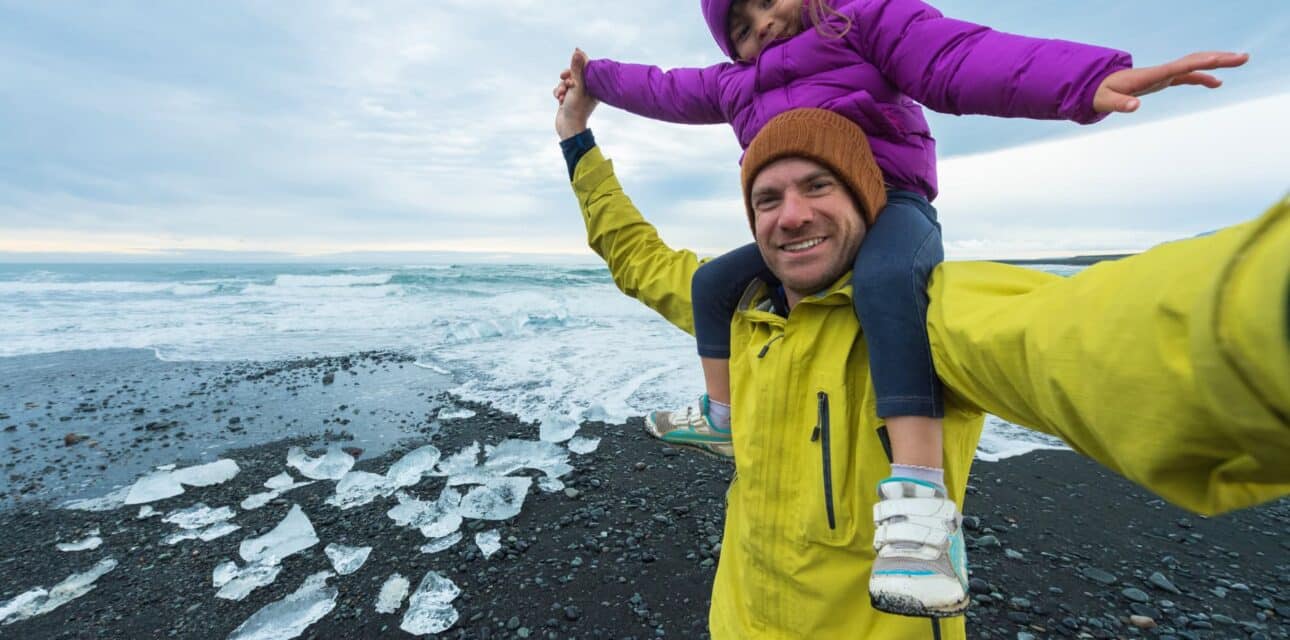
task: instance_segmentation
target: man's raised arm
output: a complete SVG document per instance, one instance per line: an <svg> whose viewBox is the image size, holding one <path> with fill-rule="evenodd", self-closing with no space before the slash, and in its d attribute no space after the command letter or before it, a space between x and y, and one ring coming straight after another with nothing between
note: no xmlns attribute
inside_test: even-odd
<svg viewBox="0 0 1290 640"><path fill-rule="evenodd" d="M560 103L555 124L587 230L589 246L606 261L612 277L620 290L645 304L688 333L693 333L690 281L700 262L692 252L673 250L662 241L654 227L646 221L623 191L613 171L612 163L601 154L588 127L589 118L598 103L584 90L583 75L587 59L580 50L574 53L570 67L563 74L553 94Z"/></svg>

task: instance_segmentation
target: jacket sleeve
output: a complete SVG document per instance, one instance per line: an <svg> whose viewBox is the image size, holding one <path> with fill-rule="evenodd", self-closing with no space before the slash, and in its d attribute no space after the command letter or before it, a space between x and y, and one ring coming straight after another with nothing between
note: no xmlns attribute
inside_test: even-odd
<svg viewBox="0 0 1290 640"><path fill-rule="evenodd" d="M682 124L717 124L729 121L720 99L719 76L728 63L706 68L680 68L664 71L657 67L600 59L589 62L586 72L587 87L591 95L610 105L644 117Z"/></svg>
<svg viewBox="0 0 1290 640"><path fill-rule="evenodd" d="M693 252L673 250L662 241L654 227L646 221L624 192L614 174L611 161L605 159L597 147L587 152L577 166L572 185L580 206L587 231L589 245L608 265L612 278L620 290L658 312L668 321L690 334L694 332L690 282L700 262Z"/></svg>
<svg viewBox="0 0 1290 640"><path fill-rule="evenodd" d="M929 331L936 369L948 389L975 406L1010 421L1058 437L1078 451L1179 506L1203 514L1223 513L1290 494L1290 250L1290 198L1286 198L1259 219L1207 236L1162 245L1128 259L1096 265L1069 278L993 263L947 263L935 270L930 286Z"/></svg>
<svg viewBox="0 0 1290 640"><path fill-rule="evenodd" d="M1093 98L1099 84L1109 74L1133 66L1129 53L1069 41L1033 38L995 31L983 26L944 17L938 10L918 0L856 0L841 9L853 23L846 37L854 51L877 66L886 78L903 92L933 110L957 115L972 114L1040 119L1065 119L1088 125L1107 116L1093 111Z"/></svg>

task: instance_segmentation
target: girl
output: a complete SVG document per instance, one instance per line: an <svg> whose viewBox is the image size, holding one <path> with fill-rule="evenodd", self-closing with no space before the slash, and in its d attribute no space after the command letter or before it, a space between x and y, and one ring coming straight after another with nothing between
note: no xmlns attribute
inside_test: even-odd
<svg viewBox="0 0 1290 640"><path fill-rule="evenodd" d="M935 147L919 103L945 113L1070 120L1090 125L1112 111L1132 112L1140 105L1136 97L1181 83L1218 87L1219 80L1199 70L1243 65L1247 56L1221 53L1195 54L1160 67L1132 69L1129 54L1094 46L1006 34L946 17L918 0L744 0L701 0L701 9L714 39L732 61L701 69L671 69L596 60L585 64L585 86L594 98L645 117L687 124L730 123L744 149L767 121L785 110L801 107L827 108L856 122L865 131L888 188L886 207L863 213L868 229L852 271L854 307L867 340L878 415L885 420L893 460L891 477L878 484L881 501L875 513L877 557L869 586L875 608L905 615L944 616L962 613L968 602L966 565L958 509L946 496L942 467L942 398L926 335L927 278L943 257L940 229L930 202L936 195ZM745 288L756 276L774 283L754 243L704 264L692 282L696 336L707 389L696 405L677 412L653 411L645 421L652 434L668 442L730 456L729 321ZM572 85L572 71L566 70L554 93L559 100Z"/></svg>

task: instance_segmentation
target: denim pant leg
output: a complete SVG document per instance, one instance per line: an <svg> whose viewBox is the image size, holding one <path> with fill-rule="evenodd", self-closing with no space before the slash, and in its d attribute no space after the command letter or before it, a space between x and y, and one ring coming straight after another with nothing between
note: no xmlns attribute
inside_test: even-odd
<svg viewBox="0 0 1290 640"><path fill-rule="evenodd" d="M751 280L759 276L766 276L768 272L756 243L746 245L712 260L700 266L692 278L691 289L695 329L699 355L703 357L725 359L730 358L730 324L739 301Z"/></svg>
<svg viewBox="0 0 1290 640"><path fill-rule="evenodd" d="M944 417L941 383L935 372L926 328L928 303L927 284L932 269L943 260L943 246L935 210L922 196L910 192L892 191L875 224L870 227L857 255L853 277L854 305L868 344L871 374L877 397L877 412L880 417L907 416Z"/></svg>

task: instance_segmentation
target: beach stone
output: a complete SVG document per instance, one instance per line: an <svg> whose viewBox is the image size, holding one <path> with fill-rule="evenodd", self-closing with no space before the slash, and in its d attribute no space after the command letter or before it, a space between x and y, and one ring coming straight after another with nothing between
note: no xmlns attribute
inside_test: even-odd
<svg viewBox="0 0 1290 640"><path fill-rule="evenodd" d="M1139 589L1131 587L1125 589L1121 592L1123 596L1132 601L1140 603L1145 603L1150 602L1150 598L1146 593Z"/></svg>
<svg viewBox="0 0 1290 640"><path fill-rule="evenodd" d="M991 589L986 581L980 578L972 577L969 581L969 589L971 593L978 594L990 594Z"/></svg>
<svg viewBox="0 0 1290 640"><path fill-rule="evenodd" d="M1001 546L1001 544L997 537L993 535L986 535L976 539L976 546L982 548L997 548Z"/></svg>
<svg viewBox="0 0 1290 640"><path fill-rule="evenodd" d="M63 439L64 445L70 447L88 439L89 437L83 434L76 433L72 432L65 435Z"/></svg>
<svg viewBox="0 0 1290 640"><path fill-rule="evenodd" d="M335 376L334 372L327 372L322 378L322 385L329 385L333 384L335 380Z"/></svg>
<svg viewBox="0 0 1290 640"><path fill-rule="evenodd" d="M1130 620L1131 624L1135 627L1146 630L1155 628L1157 626L1155 621L1149 617L1138 615L1131 615Z"/></svg>
<svg viewBox="0 0 1290 640"><path fill-rule="evenodd" d="M1169 579L1159 572L1155 572L1149 576L1148 581L1150 584L1162 590L1178 595L1182 593Z"/></svg>
<svg viewBox="0 0 1290 640"><path fill-rule="evenodd" d="M1025 556L1021 553L1012 549L1005 549L1005 556L1010 559L1017 560L1023 560Z"/></svg>
<svg viewBox="0 0 1290 640"><path fill-rule="evenodd" d="M1081 574L1088 579L1103 585L1110 585L1115 584L1118 580L1113 574L1097 568L1090 567L1082 570Z"/></svg>

